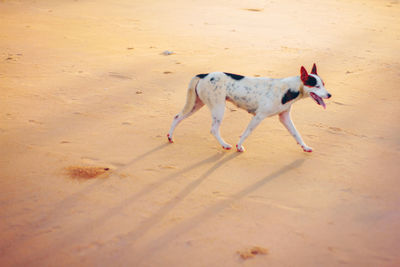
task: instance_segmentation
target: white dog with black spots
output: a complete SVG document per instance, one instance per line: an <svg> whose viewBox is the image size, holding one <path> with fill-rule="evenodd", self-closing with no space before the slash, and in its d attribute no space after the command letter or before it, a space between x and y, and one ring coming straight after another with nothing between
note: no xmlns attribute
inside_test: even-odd
<svg viewBox="0 0 400 267"><path fill-rule="evenodd" d="M327 108L323 100L332 97L324 87L324 83L317 73L316 65L314 64L310 75L302 65L299 76L277 79L262 77L250 77L221 72L215 72L207 74L200 74L192 78L188 88L186 104L181 112L175 116L168 134L168 138L169 142L173 143L173 133L177 125L184 119L198 111L202 106L207 105L211 112L212 118L211 132L215 137L224 149L230 150L232 146L224 141L220 134L219 130L224 114L226 101L230 102L254 115L248 126L241 136L239 141L236 146L238 152L244 152L243 142L259 124L262 120L268 117L279 114L280 121L286 128L305 152L312 152L312 148L306 145L293 124L290 114L292 104L301 99L310 96L320 105Z"/></svg>

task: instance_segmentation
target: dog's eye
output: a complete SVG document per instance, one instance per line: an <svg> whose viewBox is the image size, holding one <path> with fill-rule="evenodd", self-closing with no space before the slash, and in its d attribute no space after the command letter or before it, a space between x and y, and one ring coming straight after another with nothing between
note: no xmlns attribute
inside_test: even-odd
<svg viewBox="0 0 400 267"><path fill-rule="evenodd" d="M319 88L321 87L318 85L314 87Z"/></svg>

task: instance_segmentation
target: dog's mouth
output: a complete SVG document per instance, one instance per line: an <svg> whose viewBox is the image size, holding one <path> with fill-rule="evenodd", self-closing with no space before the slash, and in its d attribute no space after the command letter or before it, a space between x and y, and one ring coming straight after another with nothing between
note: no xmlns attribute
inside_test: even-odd
<svg viewBox="0 0 400 267"><path fill-rule="evenodd" d="M324 109L326 109L326 105L322 98L315 94L316 93L311 92L310 95L316 102L319 105L323 106Z"/></svg>

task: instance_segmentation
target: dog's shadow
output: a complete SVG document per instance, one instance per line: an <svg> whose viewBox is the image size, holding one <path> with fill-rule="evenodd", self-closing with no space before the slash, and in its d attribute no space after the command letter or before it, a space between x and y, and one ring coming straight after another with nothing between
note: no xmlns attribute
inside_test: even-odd
<svg viewBox="0 0 400 267"><path fill-rule="evenodd" d="M54 204L53 208L44 213L35 220L29 222L20 229L21 232L29 232L28 235L15 236L12 241L13 242L6 245L0 246L0 250L6 251L8 250L12 250L15 245L22 244L36 237L41 230L51 227L56 222L68 217L70 210L78 206L81 202L82 198L96 190L108 181L110 179L100 178L88 184L82 183L82 188L79 190L71 194L57 203ZM73 233L79 233L80 236L84 235L92 226L97 224L101 225L103 223L109 218L123 209L125 205L162 185L163 182L151 188L147 187L138 193L132 196L129 200L120 203L122 204L106 212L96 220L92 221L75 232ZM127 163L113 170L109 177L110 178L117 175L120 172L133 165L143 159L163 149L170 144L166 143L157 146L152 149L137 156ZM198 163L200 165L216 159L211 157ZM34 259L38 259L45 258L45 256L35 255ZM52 244L59 249L58 243L56 245ZM72 233L67 236L71 236L74 234ZM60 242L60 244L65 244L64 242Z"/></svg>
<svg viewBox="0 0 400 267"><path fill-rule="evenodd" d="M164 149L170 145L169 143L166 143L159 145L150 150L143 153L130 160L128 163L124 164L118 164L119 166L113 170L113 175L117 174L130 167L136 163L153 154Z"/></svg>
<svg viewBox="0 0 400 267"><path fill-rule="evenodd" d="M110 219L118 215L126 208L134 203L139 199L155 191L171 180L188 172L208 164L215 163L205 171L196 179L187 184L184 188L161 207L151 216L140 223L140 225L131 231L115 238L114 242L118 243L123 245L119 252L121 256L130 254L132 246L142 237L151 231L160 222L179 204L183 201L204 181L220 168L229 162L242 154L238 153L227 154L218 152L218 153L192 164L179 171L171 173L165 177L160 178L158 182L148 185L121 202L113 208L107 210L102 214L94 219L81 225L74 231L68 233L61 239L57 242L51 244L45 249L40 250L32 257L28 259L23 259L24 262L45 260L49 255L49 251L55 251L64 247L69 244L77 243L90 233L95 227L97 229L103 225ZM267 183L292 170L299 167L303 163L305 159L298 159L263 178L226 199L222 200L194 216L180 223L175 225L167 232L146 244L141 251L144 258L148 251L156 252L173 240L204 222L215 216L234 202L239 200ZM152 154L166 147L169 144L163 144L136 157L127 164L117 169L120 171L131 166L139 160ZM89 190L84 190L73 197L72 202L76 203L78 197L83 193ZM86 188L92 190L100 183L94 183L91 187ZM66 204L64 200L61 206ZM140 261L142 256L140 255L138 259ZM68 206L73 205L69 202Z"/></svg>
<svg viewBox="0 0 400 267"><path fill-rule="evenodd" d="M138 229L125 235L129 239L136 239L143 235L157 223L199 185L203 181L211 174L225 163L239 155L236 153L231 155L220 161L226 154L218 152L218 153L196 162L188 166L181 170L160 178L158 182L150 184L146 186L126 199L121 201L119 204L112 208L107 210L102 214L94 219L84 223L77 229L65 235L60 241L53 243L46 248L40 251L28 259L23 259L22 262L45 260L50 254L47 252L58 250L69 244L78 242L95 228L99 228L112 218L120 214L123 210L131 205L141 198L155 191L171 180L187 172L217 161L217 162L200 177L185 187L179 194L160 209L151 217L138 227ZM64 207L72 207L78 203L79 199L83 194L88 193L106 181L103 179L92 184L85 189L62 201L58 204L56 208L37 221L44 223L49 218L56 214L58 218L62 217L66 215ZM146 157L168 146L170 144L162 144L136 157L126 164L114 170L114 175L119 172L131 166ZM19 243L29 240L31 237L15 240L18 244ZM62 208L64 212L57 210Z"/></svg>
<svg viewBox="0 0 400 267"><path fill-rule="evenodd" d="M61 217L66 216L67 212L74 207L80 204L81 198L95 190L103 184L106 183L107 179L101 178L85 186L78 191L70 195L54 205L54 208L47 212L36 220L29 223L28 227L39 226L42 228L49 224L51 224L54 218L60 219ZM154 148L137 156L126 164L114 169L110 176L111 177L117 174L141 160L163 149L170 144L166 143L157 146Z"/></svg>
<svg viewBox="0 0 400 267"><path fill-rule="evenodd" d="M208 162L213 162L217 161L213 166L206 171L196 179L187 185L176 195L156 212L156 213L146 220L136 229L120 237L120 241L124 241L131 243L138 239L145 234L150 230L159 222L172 210L188 196L192 192L207 178L218 169L225 164L231 160L242 154L238 153L234 153L219 161L217 160L224 155L218 154L207 159L199 164L202 165ZM188 167L181 171L181 173L194 169L192 167ZM179 174L174 174L175 176Z"/></svg>
<svg viewBox="0 0 400 267"><path fill-rule="evenodd" d="M286 173L298 168L304 163L305 159L298 159L284 166L278 170L268 175L233 195L221 201L206 209L202 212L176 225L167 232L156 239L149 242L144 248L141 254L143 255L143 260L149 252L154 253L165 246L172 241L176 239L181 235L189 231L208 220L214 217L225 209L231 206L231 204L243 198L261 187ZM164 218L164 217L205 179L217 169L240 154L239 153L235 153L218 162L205 172L197 179L189 184L163 207L151 217L143 222L138 228L120 238L120 241L124 241L124 243L133 245L135 241L152 229L155 224ZM125 247L128 251L132 247L128 245Z"/></svg>

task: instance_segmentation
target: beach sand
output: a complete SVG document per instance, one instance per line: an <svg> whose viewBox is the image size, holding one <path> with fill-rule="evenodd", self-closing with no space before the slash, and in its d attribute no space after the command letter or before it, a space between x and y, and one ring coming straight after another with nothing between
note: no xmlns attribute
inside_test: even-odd
<svg viewBox="0 0 400 267"><path fill-rule="evenodd" d="M191 1L73 0L2 0L0 6L0 266L370 266L400 266L400 227L400 2L392 0L259 1L215 0ZM314 61L332 97L325 110L310 98L297 102L292 109L293 120L306 143L315 150L305 154L275 117L266 119L245 142L246 152L224 151L210 133L211 119L208 109L204 108L183 122L175 131L175 144L169 144L166 136L173 118L184 105L188 83L195 74L216 71L277 78L298 75L302 64L310 71ZM228 103L220 134L234 146L252 116ZM242 257L238 253L257 246L268 252Z"/></svg>

